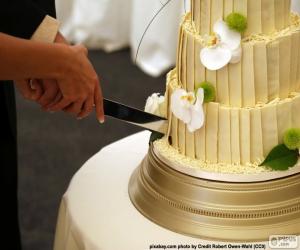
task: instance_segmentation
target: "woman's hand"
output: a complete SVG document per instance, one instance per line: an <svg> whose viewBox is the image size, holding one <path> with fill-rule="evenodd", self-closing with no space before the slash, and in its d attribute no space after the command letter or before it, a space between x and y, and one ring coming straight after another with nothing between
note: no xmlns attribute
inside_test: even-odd
<svg viewBox="0 0 300 250"><path fill-rule="evenodd" d="M0 47L1 58L0 63L0 79L6 80L9 79L52 79L56 81L59 91L55 98L57 101L46 107L50 111L58 111L63 110L67 112L75 114L78 118L82 118L87 115L95 108L97 117L100 122L104 121L103 99L101 91L98 77L87 56L87 49L82 45L70 46L59 43L50 44L44 42L32 41L16 38L0 33L1 42ZM28 99L37 101L41 98L43 104L49 101L48 96L41 95L44 91L35 80L31 81L17 81L17 85L24 97ZM48 85L54 88L53 94L55 92L55 85Z"/></svg>
<svg viewBox="0 0 300 250"><path fill-rule="evenodd" d="M95 108L97 117L100 122L104 122L103 98L98 77L87 56L88 52L84 46L80 45L65 47L70 49L68 55L65 59L65 64L57 78L57 82L61 95L60 99L45 108L50 111L58 111L63 110L66 112L74 114L79 118L83 118L93 111L94 106Z"/></svg>

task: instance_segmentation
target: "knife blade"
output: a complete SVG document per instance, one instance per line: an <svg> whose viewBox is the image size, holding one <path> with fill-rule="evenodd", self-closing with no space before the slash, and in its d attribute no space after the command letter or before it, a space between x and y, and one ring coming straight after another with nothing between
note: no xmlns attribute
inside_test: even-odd
<svg viewBox="0 0 300 250"><path fill-rule="evenodd" d="M168 122L165 118L148 113L143 111L123 104L104 98L103 102L104 106L104 111L105 115L125 122L144 128L148 130L158 132L162 134L167 134Z"/></svg>

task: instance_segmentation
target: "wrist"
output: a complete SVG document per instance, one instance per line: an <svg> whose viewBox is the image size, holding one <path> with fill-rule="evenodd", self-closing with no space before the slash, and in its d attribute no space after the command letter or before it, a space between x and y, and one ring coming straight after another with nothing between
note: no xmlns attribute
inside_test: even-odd
<svg viewBox="0 0 300 250"><path fill-rule="evenodd" d="M71 46L67 46L63 44L53 44L56 48L56 52L55 59L56 63L53 64L53 68L52 73L54 79L61 79L63 78L71 72L72 72L73 67L75 58L74 51L73 51Z"/></svg>

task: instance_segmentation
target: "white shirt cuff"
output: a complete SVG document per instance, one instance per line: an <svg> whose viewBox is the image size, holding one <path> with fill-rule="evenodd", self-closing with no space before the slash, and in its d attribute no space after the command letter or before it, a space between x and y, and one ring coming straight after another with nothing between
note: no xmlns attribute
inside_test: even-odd
<svg viewBox="0 0 300 250"><path fill-rule="evenodd" d="M31 40L38 41L53 43L55 39L57 35L59 28L59 24L58 20L55 19L50 16L47 15L34 33L31 38Z"/></svg>

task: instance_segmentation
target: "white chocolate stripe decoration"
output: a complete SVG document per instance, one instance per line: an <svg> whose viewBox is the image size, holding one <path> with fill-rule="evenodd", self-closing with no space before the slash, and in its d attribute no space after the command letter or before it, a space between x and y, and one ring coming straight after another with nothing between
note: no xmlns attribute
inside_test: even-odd
<svg viewBox="0 0 300 250"><path fill-rule="evenodd" d="M172 119L171 133L173 142L172 146L177 147L176 141L179 141L179 150L181 154L185 155L211 163L247 164L252 163L260 164L274 147L278 145L282 141L283 133L289 128L296 127L300 127L300 118L299 114L300 100L300 93L295 93L290 98L280 99L279 98L267 104L263 104L250 108L245 108L227 107L221 104L213 102L205 104L204 112L206 117L204 126L200 129L187 135L187 129L185 124L174 117ZM168 87L171 94L179 86L176 80L176 69L169 74L168 81Z"/></svg>
<svg viewBox="0 0 300 250"><path fill-rule="evenodd" d="M267 103L269 99L268 86L268 70L267 51L267 47L265 43L261 42L254 45L254 72L255 94L255 98L257 103Z"/></svg>
<svg viewBox="0 0 300 250"><path fill-rule="evenodd" d="M208 1L207 0L201 1L200 2L200 9L195 9L194 16L200 15L200 28L198 31L201 35L210 34L211 30L210 28L211 26L211 21L210 23L211 17L211 0Z"/></svg>
<svg viewBox="0 0 300 250"><path fill-rule="evenodd" d="M298 45L298 52L297 63L298 67L297 71L296 86L296 90L300 90L300 58L299 60L300 56L300 48ZM298 44L300 44L300 32L299 32L295 34L297 37L297 39L295 39L295 43Z"/></svg>
<svg viewBox="0 0 300 250"><path fill-rule="evenodd" d="M291 40L291 49L290 47L291 53L291 58L290 65L294 65L294 67L291 67L290 70L290 80L289 78L290 84L290 89L300 89L298 88L297 87L297 82L298 58L299 55L300 33L296 33L292 35Z"/></svg>
<svg viewBox="0 0 300 250"><path fill-rule="evenodd" d="M263 162L272 149L283 141L283 134L287 129L300 127L300 118L298 114L300 109L300 16L290 13L290 0L192 0L191 13L186 15L181 25L179 37L179 44L177 52L177 67L168 76L168 92L169 101L173 92L179 88L191 93L195 90L195 86L205 81L209 82L215 87L216 95L215 102L204 103L205 124L193 133L187 125L172 114L170 120L170 134L172 138L172 146L177 149L182 155L197 159L210 164L226 164L256 166ZM206 40L205 35L210 35L214 28L214 24L220 20L225 18L233 12L237 12L247 17L248 25L241 42L242 54L241 61L235 64L229 64L218 70L208 70L210 61L200 61L199 55L203 48L209 46L209 40ZM217 43L223 40L222 36L216 32ZM220 63L219 68L224 64Z"/></svg>
<svg viewBox="0 0 300 250"><path fill-rule="evenodd" d="M264 159L263 142L262 125L261 110L259 109L254 109L250 110L250 116L251 136L251 146L250 144L251 152L251 162L254 163L259 163L263 161Z"/></svg>
<svg viewBox="0 0 300 250"><path fill-rule="evenodd" d="M231 163L235 164L239 164L241 162L240 143L240 133L232 133L235 131L240 131L240 121L239 117L240 117L238 108L231 108L230 112L230 116L231 134L230 132L231 143L230 147L231 151Z"/></svg>
<svg viewBox="0 0 300 250"><path fill-rule="evenodd" d="M192 0L192 19L195 24L197 33L203 35L208 34L212 31L212 27L216 20L222 19L232 12L238 12L248 18L248 28L245 35L257 34L262 33L269 34L277 30L282 30L290 25L290 14L291 0Z"/></svg>
<svg viewBox="0 0 300 250"><path fill-rule="evenodd" d="M234 8L233 9L234 4L234 0L227 0L229 1L224 1L223 6L223 17L225 17L232 13Z"/></svg>
<svg viewBox="0 0 300 250"><path fill-rule="evenodd" d="M210 31L213 31L213 27L216 22L224 18L223 15L223 0L211 0L211 12L210 27Z"/></svg>
<svg viewBox="0 0 300 250"><path fill-rule="evenodd" d="M189 13L182 24L179 49L178 62L177 69L181 72L178 78L179 82L186 83L185 76L195 75L195 82L189 82L192 77L188 79L188 85L195 85L203 81L207 81L213 84L216 88L216 102L233 107L252 107L260 103L267 103L277 98L288 98L290 93L300 91L300 16L294 16L294 25L278 33L275 33L271 36L262 35L246 39L242 43L242 58L241 63L233 64L229 64L220 70L212 71L204 68L199 59L199 54L203 47L203 37L196 34L190 19ZM185 55L194 50L194 56L190 57Z"/></svg>
<svg viewBox="0 0 300 250"><path fill-rule="evenodd" d="M231 157L231 153L229 145L231 144L231 128L230 109L226 107L220 107L219 117L219 121L224 121L221 123L219 123L219 130L218 151L218 160L221 162L227 163L231 163L232 162Z"/></svg>
<svg viewBox="0 0 300 250"><path fill-rule="evenodd" d="M187 46L187 50L186 57L188 67L186 67L191 69L191 72L186 72L186 79L187 91L192 93L195 89L194 68L194 56L195 52L194 47L194 40L191 34L190 33L187 37L187 44L191 45ZM189 129L186 129L186 141L191 143L186 143L186 155L192 158L195 158L195 146L194 135L187 130Z"/></svg>

